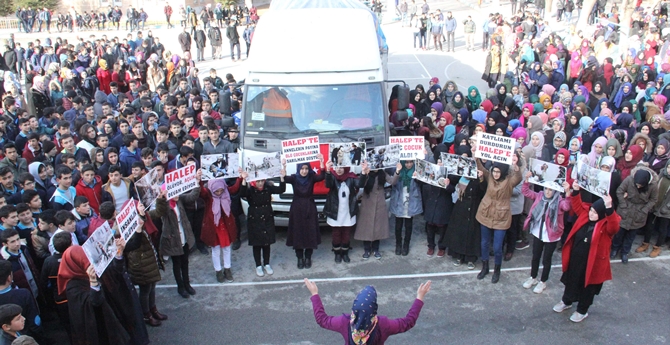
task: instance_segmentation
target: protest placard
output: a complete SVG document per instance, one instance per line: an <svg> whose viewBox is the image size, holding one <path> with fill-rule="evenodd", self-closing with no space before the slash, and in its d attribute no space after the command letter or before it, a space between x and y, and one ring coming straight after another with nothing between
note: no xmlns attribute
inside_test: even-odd
<svg viewBox="0 0 670 345"><path fill-rule="evenodd" d="M576 179L580 187L595 195L602 197L609 194L609 191L611 179L611 172L608 172L589 166L588 161L588 155L579 155L576 168Z"/></svg>
<svg viewBox="0 0 670 345"><path fill-rule="evenodd" d="M379 146L366 150L366 160L371 171L372 170L376 170L388 168L395 167L400 160L400 145L396 144Z"/></svg>
<svg viewBox="0 0 670 345"><path fill-rule="evenodd" d="M130 199L125 202L120 212L117 213L116 218L117 225L121 236L123 237L125 241L128 241L135 232L140 225L140 217L136 207L136 203L134 199Z"/></svg>
<svg viewBox="0 0 670 345"><path fill-rule="evenodd" d="M446 170L444 166L440 166L418 158L415 162L415 172L416 174L412 177L415 179L434 186L445 188L449 182L447 178Z"/></svg>
<svg viewBox="0 0 670 345"><path fill-rule="evenodd" d="M93 266L98 277L102 275L106 268L116 255L117 249L114 239L114 233L108 222L105 222L96 229L82 246L82 248L90 262Z"/></svg>
<svg viewBox="0 0 670 345"><path fill-rule="evenodd" d="M165 179L167 198L169 200L177 196L187 192L197 187L198 186L198 182L196 178L196 168L195 164L191 164L166 174Z"/></svg>
<svg viewBox="0 0 670 345"><path fill-rule="evenodd" d="M441 159L447 175L455 175L462 176L473 179L477 177L477 168L476 163L474 159L469 157L460 156L443 152L441 154Z"/></svg>
<svg viewBox="0 0 670 345"><path fill-rule="evenodd" d="M248 173L247 181L250 182L263 179L267 179L275 177L279 177L282 168L280 155L277 151L276 153L272 153L249 156L245 156L244 161L244 170Z"/></svg>
<svg viewBox="0 0 670 345"><path fill-rule="evenodd" d="M401 146L400 151L400 160L425 159L424 146L424 137L420 136L400 136L398 137L390 137L390 144L398 144Z"/></svg>
<svg viewBox="0 0 670 345"><path fill-rule="evenodd" d="M514 153L515 145L514 139L502 136L481 132L477 136L477 141L476 145L475 158L479 158L491 161L512 165L512 161Z"/></svg>
<svg viewBox="0 0 670 345"><path fill-rule="evenodd" d="M333 167L351 167L360 166L365 156L364 153L366 149L366 142L352 142L350 143L333 143L329 144L329 158L333 164Z"/></svg>
<svg viewBox="0 0 670 345"><path fill-rule="evenodd" d="M225 154L221 154L201 155L201 162L202 180L205 181L213 179L228 178L235 178L239 177L239 153L227 153Z"/></svg>
<svg viewBox="0 0 670 345"><path fill-rule="evenodd" d="M137 194L140 200L145 207L145 208L149 209L161 193L161 186L162 182L160 178L159 174L156 168L153 168L139 180L135 182L135 186Z"/></svg>
<svg viewBox="0 0 670 345"><path fill-rule="evenodd" d="M563 184L566 179L566 168L552 163L542 161L534 158L530 158L530 163L529 170L533 175L527 180L531 183L562 192L564 192Z"/></svg>
<svg viewBox="0 0 670 345"><path fill-rule="evenodd" d="M287 164L309 163L310 162L319 160L318 156L320 152L319 139L318 135L317 136L309 137L285 140L281 141L282 155Z"/></svg>

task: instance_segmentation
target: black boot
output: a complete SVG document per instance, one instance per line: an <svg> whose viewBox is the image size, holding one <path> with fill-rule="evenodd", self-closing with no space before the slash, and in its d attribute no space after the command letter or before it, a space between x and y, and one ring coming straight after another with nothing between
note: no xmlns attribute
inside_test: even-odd
<svg viewBox="0 0 670 345"><path fill-rule="evenodd" d="M183 282L179 281L177 281L177 285L178 293L181 297L185 298L189 298L190 296L184 288L184 286Z"/></svg>
<svg viewBox="0 0 670 345"><path fill-rule="evenodd" d="M409 252L409 250L410 240L406 237L403 243L402 249L401 251L401 255L403 256L407 256Z"/></svg>
<svg viewBox="0 0 670 345"><path fill-rule="evenodd" d="M397 237L396 240L395 255L401 255L402 251L402 239L399 237Z"/></svg>
<svg viewBox="0 0 670 345"><path fill-rule="evenodd" d="M481 280L482 279L489 273L489 262L487 259L486 261L482 261L482 268L480 272L477 276L477 279Z"/></svg>
<svg viewBox="0 0 670 345"><path fill-rule="evenodd" d="M494 271L493 273L491 282L494 284L495 284L499 281L501 269L501 265L497 265L497 263L494 267Z"/></svg>
<svg viewBox="0 0 670 345"><path fill-rule="evenodd" d="M303 258L298 258L297 264L297 268L299 269L303 269L305 266L305 259Z"/></svg>
<svg viewBox="0 0 670 345"><path fill-rule="evenodd" d="M184 281L184 288L189 295L195 295L196 293L196 292L191 286L189 281Z"/></svg>
<svg viewBox="0 0 670 345"><path fill-rule="evenodd" d="M341 250L342 259L345 263L349 263L350 261L350 259L348 255L348 252L350 249L348 242L347 244L342 245Z"/></svg>
<svg viewBox="0 0 670 345"><path fill-rule="evenodd" d="M341 263L342 261L342 250L339 249L339 248L334 250L335 254L335 263Z"/></svg>
<svg viewBox="0 0 670 345"><path fill-rule="evenodd" d="M307 258L306 257L304 266L306 269L310 269L312 265L312 261L310 256L309 258Z"/></svg>

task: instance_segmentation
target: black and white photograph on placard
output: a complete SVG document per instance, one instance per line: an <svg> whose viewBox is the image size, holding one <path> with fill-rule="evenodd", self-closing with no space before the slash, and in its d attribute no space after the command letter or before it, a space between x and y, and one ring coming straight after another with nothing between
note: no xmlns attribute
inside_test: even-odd
<svg viewBox="0 0 670 345"><path fill-rule="evenodd" d="M576 169L577 173L576 179L580 187L595 195L602 197L610 193L609 189L611 180L611 172L608 172L589 166L588 161L588 155L580 155L577 161L577 165Z"/></svg>
<svg viewBox="0 0 670 345"><path fill-rule="evenodd" d="M271 153L244 157L244 165L243 169L249 174L247 179L249 182L258 180L267 179L275 177L279 177L282 168L281 159L281 154L278 152L274 153Z"/></svg>
<svg viewBox="0 0 670 345"><path fill-rule="evenodd" d="M106 221L105 223L95 230L92 234L82 246L82 247L89 260L94 267L97 275L100 277L106 268L116 255L117 248L115 243L112 229Z"/></svg>
<svg viewBox="0 0 670 345"><path fill-rule="evenodd" d="M446 175L454 175L463 176L469 178L477 178L477 168L475 160L473 158L460 156L453 154L442 152L441 155L441 160L446 171Z"/></svg>
<svg viewBox="0 0 670 345"><path fill-rule="evenodd" d="M445 188L449 182L447 179L447 176L445 167L437 165L421 159L417 159L415 162L415 171L417 175L413 176L416 180L439 187Z"/></svg>
<svg viewBox="0 0 670 345"><path fill-rule="evenodd" d="M366 146L365 142L352 142L350 143L333 143L329 144L329 158L333 164L334 167L351 167L360 166L365 156Z"/></svg>
<svg viewBox="0 0 670 345"><path fill-rule="evenodd" d="M366 150L366 160L370 169L373 170L385 169L388 168L395 167L400 160L400 150L401 146L398 144L393 144L389 145L379 146Z"/></svg>
<svg viewBox="0 0 670 345"><path fill-rule="evenodd" d="M225 154L221 154L201 155L201 162L202 180L205 181L213 179L226 178L235 178L239 177L239 153L227 153Z"/></svg>
<svg viewBox="0 0 670 345"><path fill-rule="evenodd" d="M137 194L139 198L142 203L147 209L151 207L160 194L161 192L161 185L163 182L159 177L159 172L155 168L151 170L139 180L135 182L135 186Z"/></svg>
<svg viewBox="0 0 670 345"><path fill-rule="evenodd" d="M566 179L566 168L555 164L532 158L531 157L529 169L532 175L528 181L531 183L555 190L560 192L564 192L563 184Z"/></svg>

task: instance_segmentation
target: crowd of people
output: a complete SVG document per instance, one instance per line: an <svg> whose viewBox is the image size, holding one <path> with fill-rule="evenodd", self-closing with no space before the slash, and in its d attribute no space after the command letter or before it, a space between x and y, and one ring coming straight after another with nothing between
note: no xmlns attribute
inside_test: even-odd
<svg viewBox="0 0 670 345"><path fill-rule="evenodd" d="M129 200L138 198L133 184L154 168L161 181L165 173L190 165L199 167L201 155L238 152L242 93L231 73L221 79L214 68L202 79L195 63L204 60L204 44L197 43L207 29L210 34L226 24L236 32L239 12L230 11L220 19L207 5L199 23L195 13L184 8L183 31L178 38L183 53L173 55L150 30L123 38L102 36L77 41L37 39L23 47L11 37L3 42L0 132L0 256L0 318L4 343L29 334L41 340L42 314L55 315L74 344L95 343L148 344L147 325L156 327L169 318L158 311L154 291L167 261L171 261L178 294L185 299L196 294L189 275L189 255L195 251L211 256L214 275L220 283L234 281L231 251L241 248L242 196L249 202L245 226L258 277L274 274L269 253L276 240L271 195L284 193L288 183L293 189L286 244L295 250L298 269L311 269L313 253L322 241L313 187L322 180L329 190L323 212L332 231L332 249L336 264L349 263L352 238L362 242L362 260L383 258L379 242L390 238L389 220L395 224L395 255L408 256L416 217L424 219L428 257L452 256L453 264L473 271L481 260L480 280L490 274L489 256L494 256L492 283L499 283L503 261L513 260L513 252L533 246L529 278L520 285L539 294L547 288L554 250L562 250L564 295L553 311L560 312L579 304L569 320L581 322L604 282L612 278L608 257L626 263L637 233L644 233L643 243L634 251L657 258L665 244L670 220L670 117L666 98L670 96L670 59L664 34L666 7L648 13L642 8L634 13L629 50L618 52L617 10L601 18L593 37L575 29L562 36L544 27L538 15L522 11L507 21L492 13L493 30L484 38L489 60L483 77L491 88L482 92L474 86L460 92L454 80L441 84L437 76L409 91L409 118L399 117L397 87L388 104L394 134L423 136L426 160L440 165L442 152L474 157L478 132L514 138L517 145L512 165L477 159L477 178L449 176L444 187L418 182L413 161L401 161L394 169L372 170L364 161L359 175L320 156L318 173L307 162L296 166L296 174L287 174L285 165L278 181L247 181L247 173L241 169L239 178L203 181L186 193L168 200L164 191L153 205L136 204L142 224L128 242L117 237L115 259L99 277L81 246L105 222L116 228L115 216ZM531 158L568 168L563 193L529 184ZM579 159L612 175L609 194L599 197L581 188L572 174ZM361 311L360 332L368 332L377 307ZM312 297L316 316L322 326L326 325L320 299ZM446 30L447 50L454 50L453 30ZM409 322L413 325L423 303L416 301ZM192 59L191 35L195 37L198 58ZM346 324L329 328L347 334ZM418 300L429 290L429 284L420 288ZM442 32L436 32L433 42L441 44ZM385 186L392 186L387 208ZM232 50L238 45L226 30ZM307 282L311 293L317 294L316 286ZM457 26L450 12L445 19Z"/></svg>

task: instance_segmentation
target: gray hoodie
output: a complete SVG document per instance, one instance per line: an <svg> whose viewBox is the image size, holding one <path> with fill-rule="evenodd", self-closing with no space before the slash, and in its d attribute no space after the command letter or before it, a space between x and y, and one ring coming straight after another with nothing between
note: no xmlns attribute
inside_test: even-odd
<svg viewBox="0 0 670 345"><path fill-rule="evenodd" d="M96 116L99 116L103 114L102 105L102 103L107 101L107 96L103 91L99 90L98 89L95 93L94 97L95 101L94 106L94 111Z"/></svg>

